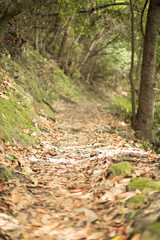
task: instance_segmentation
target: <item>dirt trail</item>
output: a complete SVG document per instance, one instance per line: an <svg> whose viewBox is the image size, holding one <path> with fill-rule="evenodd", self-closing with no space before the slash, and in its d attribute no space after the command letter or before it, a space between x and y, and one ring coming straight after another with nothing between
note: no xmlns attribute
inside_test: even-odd
<svg viewBox="0 0 160 240"><path fill-rule="evenodd" d="M146 177L157 178L157 171L159 170L158 159L152 154L139 149L137 143L134 141L132 132L129 127L122 122L118 122L111 117L103 106L90 104L67 103L60 101L54 104L54 108L58 113L54 125L49 121L45 122L49 127L40 139L38 144L32 148L19 149L19 156L23 157L26 163L21 167L16 169L16 174L20 177L8 181L5 192L1 190L0 239L25 239L48 240L52 239L57 240L102 240L113 239L120 240L131 239L134 220L134 216L130 217L137 209L144 209L144 207L149 206L149 198L138 206L129 207L125 205L125 201L136 194L140 194L140 191L131 191L127 192L127 187L132 177L141 176ZM131 163L132 169L132 173L125 176L112 176L110 170L111 165L122 161ZM155 217L155 209L149 209ZM146 216L142 211L141 215ZM118 236L122 238L114 238Z"/></svg>

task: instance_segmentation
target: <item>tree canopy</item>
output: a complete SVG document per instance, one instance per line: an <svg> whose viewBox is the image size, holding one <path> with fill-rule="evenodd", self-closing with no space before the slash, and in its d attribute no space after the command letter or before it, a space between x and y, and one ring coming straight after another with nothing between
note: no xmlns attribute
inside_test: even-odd
<svg viewBox="0 0 160 240"><path fill-rule="evenodd" d="M35 49L45 55L49 54L55 59L66 74L73 78L76 77L92 85L96 82L100 81L104 81L108 84L116 87L121 85L124 79L129 82L129 71L132 76L130 93L132 94L132 114L136 113L139 102L138 100L146 97L139 97L139 85L144 81L141 75L141 65L143 56L143 67L146 61L146 57L143 53L143 48L147 41L144 41L146 35L151 34L148 27L145 33L146 23L148 22L147 13L152 13L152 8L154 5L157 15L159 10L159 4L157 0L137 0L124 1L120 0L81 0L40 0L28 1L20 0L12 1L6 0L0 2L0 41L1 47L7 48L13 58L19 57L22 53L26 46L30 45ZM146 137L145 132L145 128L139 136L140 138L151 139L152 135L153 113L150 123L150 132ZM154 111L154 94L153 92L152 105L152 114ZM156 27L154 30L158 32L159 24L155 20ZM139 119L133 117L134 126ZM130 71L130 64L134 62L134 67L132 64L132 74ZM157 67L159 64L159 55L157 55ZM158 34L155 40L155 47L157 44ZM156 70L156 61L153 67ZM144 102L138 111L143 108ZM137 127L138 131L143 126ZM155 57L156 48L154 48L154 53Z"/></svg>

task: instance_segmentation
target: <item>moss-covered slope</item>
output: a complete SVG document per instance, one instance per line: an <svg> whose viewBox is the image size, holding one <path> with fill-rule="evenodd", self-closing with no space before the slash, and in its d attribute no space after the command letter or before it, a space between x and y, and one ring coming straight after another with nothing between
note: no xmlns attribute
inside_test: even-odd
<svg viewBox="0 0 160 240"><path fill-rule="evenodd" d="M19 142L23 145L29 145L36 142L35 138L32 135L33 131L37 131L37 130L34 126L34 121L38 119L38 117L36 114L31 102L27 96L18 85L15 85L15 87L13 87L12 91L8 91L9 99L9 100L4 99L0 96L0 137L5 139L7 141L12 142L14 139Z"/></svg>
<svg viewBox="0 0 160 240"><path fill-rule="evenodd" d="M14 139L24 145L30 145L36 141L32 135L32 131L39 131L35 129L35 121L39 121L39 117L37 114L37 110L46 116L53 119L55 114L51 106L53 102L60 97L67 97L75 101L84 101L91 98L91 96L84 87L79 87L78 83L66 76L58 67L54 60L45 58L36 51L28 48L20 59L14 60L8 57L7 52L0 60L0 95L0 119L0 138L3 138L7 141L12 142ZM7 95L10 99L2 98ZM6 82L9 81L10 85Z"/></svg>

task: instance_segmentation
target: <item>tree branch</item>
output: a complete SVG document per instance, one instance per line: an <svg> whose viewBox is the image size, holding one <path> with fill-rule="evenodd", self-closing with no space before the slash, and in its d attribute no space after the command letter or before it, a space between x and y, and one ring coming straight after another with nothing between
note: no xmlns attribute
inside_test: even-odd
<svg viewBox="0 0 160 240"><path fill-rule="evenodd" d="M4 10L0 17L0 46L2 46L4 38L5 32L6 27L9 21L14 17L18 15L23 12L23 11L28 9L33 6L34 6L37 0L33 4L32 0L27 0L29 1L23 0L13 0L15 1L10 1Z"/></svg>
<svg viewBox="0 0 160 240"><path fill-rule="evenodd" d="M91 58L97 55L106 55L109 53L105 54L98 54L109 45L116 41L118 39L119 35L118 35L109 42L99 49L93 54L88 57Z"/></svg>
<svg viewBox="0 0 160 240"><path fill-rule="evenodd" d="M141 27L141 32L143 37L144 37L144 33L143 24L143 18L146 7L148 3L148 0L146 0L142 10L141 17L141 23L140 21Z"/></svg>
<svg viewBox="0 0 160 240"><path fill-rule="evenodd" d="M122 6L126 5L130 5L130 3L128 2L118 2L120 3L116 3L106 4L101 6L93 7L93 8L89 10L90 12L91 13L98 10L107 8L113 6L120 6L124 5ZM88 12L88 10L85 9L83 10L78 11L81 13L85 13Z"/></svg>

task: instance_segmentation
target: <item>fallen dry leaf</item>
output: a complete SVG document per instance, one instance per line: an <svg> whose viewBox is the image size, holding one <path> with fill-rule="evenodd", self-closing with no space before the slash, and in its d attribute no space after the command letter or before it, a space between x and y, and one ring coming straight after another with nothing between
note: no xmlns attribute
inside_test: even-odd
<svg viewBox="0 0 160 240"><path fill-rule="evenodd" d="M19 193L16 188L11 192L11 197L13 204L18 204L22 199L21 195Z"/></svg>
<svg viewBox="0 0 160 240"><path fill-rule="evenodd" d="M6 95L1 92L0 93L0 97L6 100L7 100L11 99Z"/></svg>
<svg viewBox="0 0 160 240"><path fill-rule="evenodd" d="M86 217L86 221L89 223L96 221L98 218L98 217L94 211L93 210L85 209L84 208L84 212Z"/></svg>
<svg viewBox="0 0 160 240"><path fill-rule="evenodd" d="M3 213L0 213L0 228L5 231L10 231L17 230L19 228L19 224L20 224L18 220L13 217Z"/></svg>
<svg viewBox="0 0 160 240"><path fill-rule="evenodd" d="M114 194L110 191L106 191L104 195L101 197L101 201L107 201L105 200L114 201L115 199L115 198Z"/></svg>

